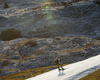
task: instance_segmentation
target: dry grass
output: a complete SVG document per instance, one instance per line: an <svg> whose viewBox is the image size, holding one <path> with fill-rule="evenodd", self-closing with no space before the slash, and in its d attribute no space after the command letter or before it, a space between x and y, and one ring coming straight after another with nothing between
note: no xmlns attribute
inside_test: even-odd
<svg viewBox="0 0 100 80"><path fill-rule="evenodd" d="M4 3L4 8L9 8L9 7L8 3Z"/></svg>
<svg viewBox="0 0 100 80"><path fill-rule="evenodd" d="M36 76L43 73L47 72L56 68L57 68L57 65L53 66L45 67L43 67L32 69L27 70L15 73L11 75L8 75L1 77L0 78L4 80L24 80L28 78ZM64 65L66 65L65 63Z"/></svg>
<svg viewBox="0 0 100 80"><path fill-rule="evenodd" d="M91 45L100 45L100 44L97 44L100 42L96 42L94 43L90 44L92 43L90 43L86 45L83 47L70 49L60 50L55 51L53 52L57 52L61 54L63 53L64 54L72 52L77 52L82 51L89 48ZM32 54L32 55L24 57L23 59L19 60L18 64L19 62L19 64L26 59L30 57L33 57L33 54L38 54L36 53L42 52L42 50L44 50L45 49L50 47L50 45L43 47L37 51ZM33 40L26 40L22 41L22 43L20 45L20 46L23 45L24 45L29 42ZM49 51L44 51L46 52L43 51L43 53L45 54L47 52ZM86 37L82 37L80 38L84 38ZM17 48L19 46L19 45L18 44ZM43 54L41 55L40 56L44 55ZM36 57L35 55L34 57Z"/></svg>
<svg viewBox="0 0 100 80"><path fill-rule="evenodd" d="M17 65L18 61L17 60L9 59L2 59L4 60L0 61L0 63L2 63L3 68L4 66L8 66L8 64L12 63L16 63Z"/></svg>
<svg viewBox="0 0 100 80"><path fill-rule="evenodd" d="M19 64L24 60L28 58L32 57L33 54L36 54L40 52L44 49L48 47L44 47L35 52L31 55L27 56L20 60L19 59Z"/></svg>
<svg viewBox="0 0 100 80"><path fill-rule="evenodd" d="M18 38L22 38L21 32L19 30L12 28L11 29L7 29L2 31L0 35L1 39L5 41L7 41L12 40Z"/></svg>
<svg viewBox="0 0 100 80"><path fill-rule="evenodd" d="M36 47L38 45L37 41L33 40L35 41L31 40L25 43L26 47L27 45L31 45L31 47Z"/></svg>
<svg viewBox="0 0 100 80"><path fill-rule="evenodd" d="M4 59L0 62L2 62L2 66L6 66L12 61L5 59Z"/></svg>
<svg viewBox="0 0 100 80"><path fill-rule="evenodd" d="M9 71L13 71L11 72L15 71L19 71L19 69L4 69L2 70L0 71L2 72Z"/></svg>
<svg viewBox="0 0 100 80"><path fill-rule="evenodd" d="M5 53L0 55L1 56L5 55L6 56L1 58L0 57L1 62L5 57L10 57L7 53L10 51L8 50L13 50L11 49L15 50L19 48L23 48L23 46L30 44L32 46L30 47L37 46L39 44L35 41L30 39L29 40L25 40L18 42L15 43L10 47L5 50L6 52ZM16 46L15 47L15 45L16 45ZM18 54L19 56L19 53Z"/></svg>
<svg viewBox="0 0 100 80"><path fill-rule="evenodd" d="M3 80L24 80L26 78L32 77L43 73L51 70L55 68L57 68L57 66L48 66L50 67L45 67L32 69L19 72L14 74L1 77ZM73 52L82 51L89 48L91 45L96 45L100 45L99 42L100 44L100 41L98 41L96 42L91 44L91 43L88 44L83 47L72 49L58 50L59 53L68 53ZM43 51L43 53L45 54L47 52L44 53L44 51L43 50L50 47L50 45L46 45L48 46L43 47L37 51L32 54L32 55L24 57L23 59L18 60L19 65L23 60L24 60L30 57L33 57L33 54L36 54L42 51ZM30 40L24 40L20 42L21 43L15 46L12 46L16 49L20 47L22 47L26 44L24 43L30 42ZM8 66L6 65L10 62L7 62L3 65L6 66ZM87 80L91 80L93 79L89 79ZM43 54L41 55L40 56L44 55ZM85 80L87 79L82 79ZM83 36L82 38L84 38ZM94 80L96 80L95 78ZM100 70L99 71L100 73Z"/></svg>
<svg viewBox="0 0 100 80"><path fill-rule="evenodd" d="M100 80L100 69L96 71L80 79L81 80Z"/></svg>
<svg viewBox="0 0 100 80"><path fill-rule="evenodd" d="M1 57L0 59L1 61L7 57L8 57L10 56L6 53L8 53L10 49L11 52L11 50L15 50L19 48L20 47L24 47L22 46L26 45L24 44L30 40L22 40L24 41L13 43L15 44L11 44L13 45L11 46L5 50L6 52L5 53L0 55L0 56L4 56L5 54L5 57ZM16 45L16 46L15 47L15 45Z"/></svg>
<svg viewBox="0 0 100 80"><path fill-rule="evenodd" d="M87 44L86 46L82 47L69 49L60 50L54 51L59 53L62 54L63 53L64 54L74 52L79 52L84 51L84 50L89 48L89 47L93 45L97 45L99 43L95 43L91 44Z"/></svg>

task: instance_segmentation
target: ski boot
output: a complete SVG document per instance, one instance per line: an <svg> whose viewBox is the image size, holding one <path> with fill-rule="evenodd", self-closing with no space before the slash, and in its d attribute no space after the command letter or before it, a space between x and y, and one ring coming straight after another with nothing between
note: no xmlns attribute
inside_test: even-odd
<svg viewBox="0 0 100 80"><path fill-rule="evenodd" d="M61 71L61 69L58 70Z"/></svg>

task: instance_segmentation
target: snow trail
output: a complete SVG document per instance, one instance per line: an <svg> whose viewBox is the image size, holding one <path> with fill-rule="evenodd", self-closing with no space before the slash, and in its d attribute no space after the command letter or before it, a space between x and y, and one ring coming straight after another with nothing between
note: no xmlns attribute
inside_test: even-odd
<svg viewBox="0 0 100 80"><path fill-rule="evenodd" d="M100 68L100 55L98 55L96 56L91 58L78 62L65 66L64 65L65 70L64 71L60 71L59 73L58 69L53 70L40 75L38 75L38 76L27 79L25 80L77 80L89 74L90 73L94 72L95 71Z"/></svg>

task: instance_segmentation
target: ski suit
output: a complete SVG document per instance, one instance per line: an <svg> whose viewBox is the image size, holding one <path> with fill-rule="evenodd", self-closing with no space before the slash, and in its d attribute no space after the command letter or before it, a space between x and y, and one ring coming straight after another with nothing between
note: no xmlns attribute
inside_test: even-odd
<svg viewBox="0 0 100 80"><path fill-rule="evenodd" d="M60 71L62 69L63 71L63 68L61 62L61 56L57 58L56 61L57 66L58 64L58 68ZM61 66L61 69L60 68Z"/></svg>

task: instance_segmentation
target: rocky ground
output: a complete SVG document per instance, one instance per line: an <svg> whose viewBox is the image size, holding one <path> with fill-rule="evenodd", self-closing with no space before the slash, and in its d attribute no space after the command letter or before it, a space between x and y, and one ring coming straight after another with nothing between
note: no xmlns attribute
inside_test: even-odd
<svg viewBox="0 0 100 80"><path fill-rule="evenodd" d="M82 1L76 3L74 2L78 0L76 0L68 3L68 1L66 6L59 1L53 1L46 3L48 2L36 1L29 1L25 0L23 4L23 0L16 2L16 0L9 1L5 0L7 1L10 7L6 9L3 8L3 2L0 6L1 6L0 9L0 34L4 29L14 28L21 31L22 36L25 38L42 37L46 37L61 36L75 35L82 36L82 35L90 37L99 37L100 33L100 13L100 7L99 5L92 2Z"/></svg>
<svg viewBox="0 0 100 80"><path fill-rule="evenodd" d="M19 39L8 41L1 41L0 44L0 72L1 72L0 76L2 76L25 70L34 68L48 66L55 65L55 64L54 60L57 56L62 55L63 60L62 61L63 64L68 64L82 60L83 60L90 57L100 54L100 42L99 40L95 40L90 38L82 37L57 37L53 38L35 38L29 39L23 38L25 39Z"/></svg>
<svg viewBox="0 0 100 80"><path fill-rule="evenodd" d="M18 30L21 32L22 38L6 41L1 40L0 43L0 76L8 75L11 74L25 70L35 68L53 65L55 65L54 60L57 56L62 55L63 59L63 64L68 64L82 60L96 55L100 54L100 41L98 40L93 39L93 38L100 39L99 37L100 33L100 5L96 4L91 1L82 1L78 2L77 0L72 1L65 5L59 0L59 1L44 2L41 0L25 0L23 3L23 0L18 1L14 0L1 0L0 3L0 32L1 34L3 30L13 28ZM4 9L3 4L5 2L9 3L9 8ZM72 37L65 37L67 36L74 36ZM79 36L86 36L84 37L77 37Z"/></svg>

